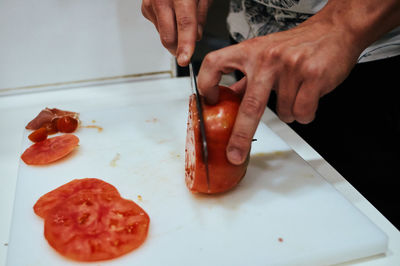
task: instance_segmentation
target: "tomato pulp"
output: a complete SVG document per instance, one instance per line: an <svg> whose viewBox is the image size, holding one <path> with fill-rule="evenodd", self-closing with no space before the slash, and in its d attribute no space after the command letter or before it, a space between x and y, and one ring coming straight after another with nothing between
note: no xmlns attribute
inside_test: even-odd
<svg viewBox="0 0 400 266"><path fill-rule="evenodd" d="M198 115L196 104L195 95L190 96L189 109L189 115L187 127L186 147L185 156L185 178L187 186L190 191L211 194L224 192L229 190L236 186L244 176L246 172L248 163L248 159L241 165L234 165L229 162L226 156L226 149L233 127L239 107L241 101L241 97L226 87L220 86L219 102L215 105L203 104L203 112L208 151L209 186L207 186L206 169L202 157L202 143L201 139Z"/></svg>

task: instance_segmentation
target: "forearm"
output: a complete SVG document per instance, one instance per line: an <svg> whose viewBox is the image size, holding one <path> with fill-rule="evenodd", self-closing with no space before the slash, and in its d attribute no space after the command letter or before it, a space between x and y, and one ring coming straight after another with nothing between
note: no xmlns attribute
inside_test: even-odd
<svg viewBox="0 0 400 266"><path fill-rule="evenodd" d="M323 9L305 23L315 22L324 23L334 27L334 30L343 31L344 37L348 41L359 50L363 50L386 33L400 25L400 0L330 0Z"/></svg>

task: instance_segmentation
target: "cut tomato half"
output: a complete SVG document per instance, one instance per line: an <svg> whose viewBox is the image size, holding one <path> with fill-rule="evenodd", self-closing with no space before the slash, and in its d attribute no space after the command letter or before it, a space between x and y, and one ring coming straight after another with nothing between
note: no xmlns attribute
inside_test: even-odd
<svg viewBox="0 0 400 266"><path fill-rule="evenodd" d="M140 246L145 240L147 236L150 220L145 211L132 201L124 199L120 197L110 197L103 193L94 193L90 189L79 191L52 209L45 218L44 234L49 244L57 251L64 256L77 261L97 261L113 259L129 252Z"/></svg>
<svg viewBox="0 0 400 266"><path fill-rule="evenodd" d="M77 136L70 134L65 134L67 135L56 136L34 144L25 150L25 152L21 155L21 159L28 165L44 165L58 160L64 157L74 150L74 148L79 144L79 139Z"/></svg>
<svg viewBox="0 0 400 266"><path fill-rule="evenodd" d="M189 114L187 126L186 148L185 155L185 176L186 184L190 191L211 194L225 192L235 187L245 175L248 163L248 159L241 165L234 165L229 162L226 156L226 149L234 124L241 100L241 96L228 89L230 88L220 86L219 101L216 105L203 104L203 112L208 152L209 186L207 183L206 169L202 157L202 141L200 133L199 119L196 104L195 94L190 97L189 108Z"/></svg>
<svg viewBox="0 0 400 266"><path fill-rule="evenodd" d="M45 218L51 209L63 202L68 198L79 192L84 190L99 194L103 194L111 199L115 197L120 197L118 190L110 184L99 179L93 178L86 178L82 179L76 179L61 186L51 191L40 197L36 203L33 208L35 213L40 217Z"/></svg>

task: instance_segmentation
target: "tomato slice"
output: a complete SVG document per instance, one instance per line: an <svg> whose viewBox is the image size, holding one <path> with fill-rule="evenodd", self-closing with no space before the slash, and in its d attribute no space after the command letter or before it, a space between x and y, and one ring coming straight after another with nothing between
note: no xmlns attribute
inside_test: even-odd
<svg viewBox="0 0 400 266"><path fill-rule="evenodd" d="M45 220L44 233L45 237L50 245L57 251L64 256L77 261L96 261L113 259L129 252L140 246L145 240L147 236L150 220L145 211L132 201L121 198L111 198L102 193L94 193L89 189L79 191L52 209L48 214Z"/></svg>
<svg viewBox="0 0 400 266"><path fill-rule="evenodd" d="M49 138L43 141L34 144L25 150L21 157L24 162L29 165L45 165L60 159L64 157L70 153L77 146L79 142L79 138L77 136L69 134L58 136L51 138Z"/></svg>
<svg viewBox="0 0 400 266"><path fill-rule="evenodd" d="M48 135L48 133L47 129L42 127L43 128L40 128L31 133L28 137L32 142L38 142L42 141L46 139Z"/></svg>
<svg viewBox="0 0 400 266"><path fill-rule="evenodd" d="M241 100L241 97L233 92L229 88L220 86L219 101L216 105L203 104L203 112L208 151L209 187L207 184L206 172L205 165L202 158L202 141L200 131L198 114L196 104L195 95L190 96L189 109L189 115L187 127L186 147L185 158L185 178L186 184L190 191L211 194L225 192L235 187L245 175L248 163L248 159L241 165L234 165L229 162L226 156L226 149L233 127Z"/></svg>
<svg viewBox="0 0 400 266"><path fill-rule="evenodd" d="M89 190L95 193L102 193L106 195L111 198L116 197L120 197L118 190L110 184L99 179L93 178L86 178L82 179L76 179L65 184L51 191L40 197L36 203L33 208L35 213L40 217L45 218L51 209L63 202L68 198L73 195L83 190Z"/></svg>

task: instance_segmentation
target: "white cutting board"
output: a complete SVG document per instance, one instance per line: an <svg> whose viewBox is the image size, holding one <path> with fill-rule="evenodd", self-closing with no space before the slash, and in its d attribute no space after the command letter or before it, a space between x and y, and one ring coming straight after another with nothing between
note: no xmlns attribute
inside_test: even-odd
<svg viewBox="0 0 400 266"><path fill-rule="evenodd" d="M80 139L80 146L66 159L45 167L34 167L20 164L7 264L13 266L83 265L63 258L49 246L43 236L43 220L34 214L32 207L41 195L75 178L95 177L110 183L117 187L123 197L133 200L146 210L151 219L149 234L145 244L138 249L120 258L93 265L183 265L230 265L329 265L386 252L388 239L386 235L342 196L265 125L261 124L256 134L257 141L253 143L252 156L246 176L236 189L228 193L217 196L192 195L186 188L184 180L184 157L188 100L187 95L171 94L166 101L146 99L146 104L137 104L118 109L93 111L81 113L83 125L95 124L104 128L100 133L94 128L81 128L75 133ZM23 149L30 145L25 133Z"/></svg>

